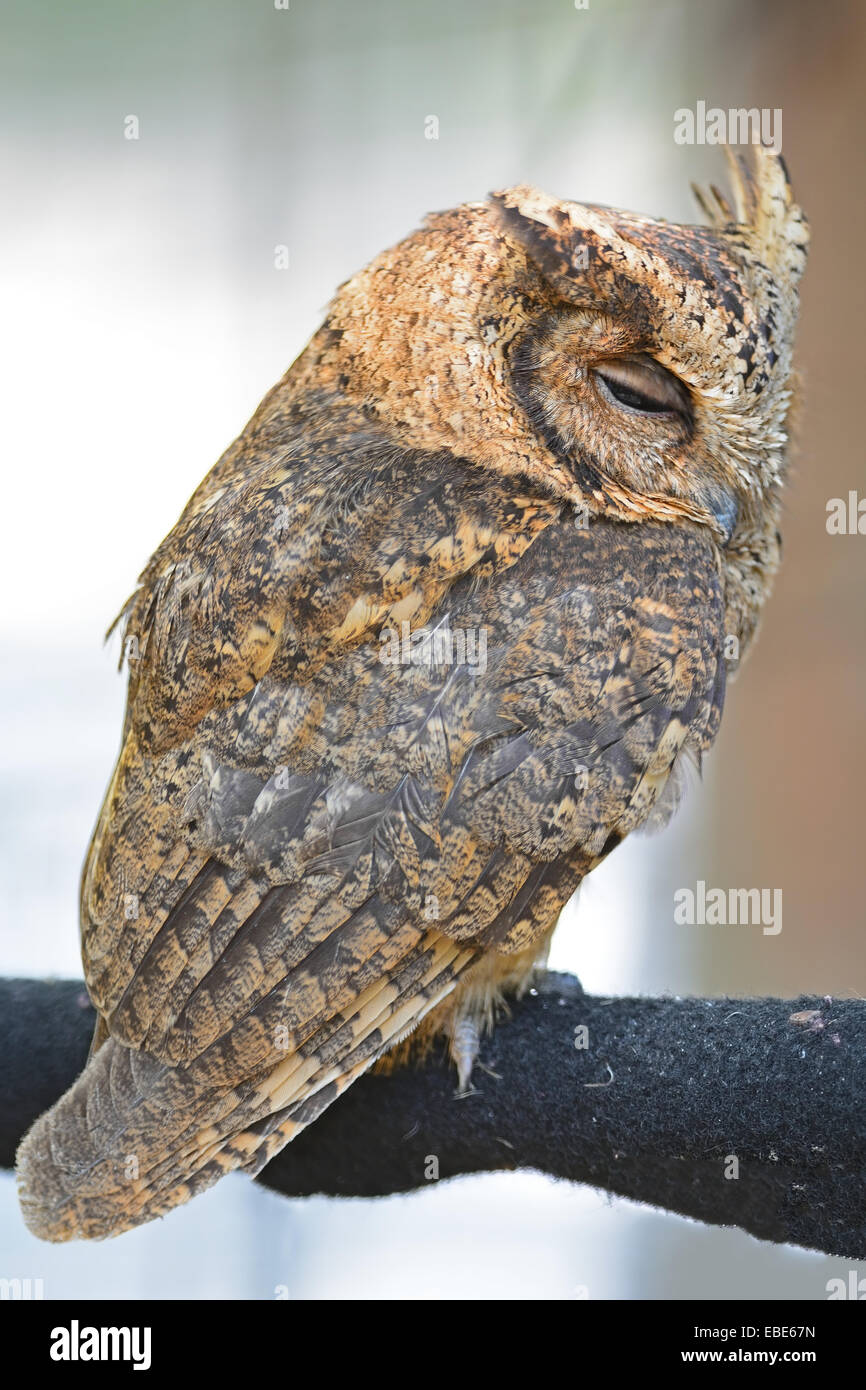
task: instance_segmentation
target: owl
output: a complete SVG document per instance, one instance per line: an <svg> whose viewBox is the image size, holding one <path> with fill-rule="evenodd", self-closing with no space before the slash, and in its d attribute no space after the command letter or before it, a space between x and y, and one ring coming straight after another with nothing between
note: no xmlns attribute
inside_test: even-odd
<svg viewBox="0 0 866 1390"><path fill-rule="evenodd" d="M715 189L697 195L708 225L681 226L516 187L439 214L340 288L319 331L203 482L149 563L121 616L129 676L122 746L85 862L80 905L83 966L99 1022L83 1075L25 1137L17 1159L23 1217L34 1234L52 1241L111 1236L167 1212L236 1168L253 1174L377 1060L444 1034L465 1088L482 1031L543 960L559 914L585 876L636 827L662 822L675 806L686 767L699 761L718 731L727 679L751 642L780 557L779 521L793 392L792 341L808 234L779 155L759 146L732 155L732 205Z"/></svg>

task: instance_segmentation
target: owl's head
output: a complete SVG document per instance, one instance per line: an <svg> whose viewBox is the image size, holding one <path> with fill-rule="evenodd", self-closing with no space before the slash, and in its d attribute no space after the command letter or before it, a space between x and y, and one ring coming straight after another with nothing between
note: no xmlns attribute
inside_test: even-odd
<svg viewBox="0 0 866 1390"><path fill-rule="evenodd" d="M516 187L428 219L426 225L343 286L322 329L289 377L297 391L314 384L342 392L399 441L412 447L447 448L500 473L511 473L591 513L624 521L688 519L711 530L727 560L737 627L747 637L777 561L779 492L784 473L792 392L792 342L809 231L793 199L781 157L760 145L732 155L733 205L715 189L697 194L709 226L680 226L602 207L555 199L529 187Z"/></svg>
<svg viewBox="0 0 866 1390"><path fill-rule="evenodd" d="M713 527L724 545L781 481L786 448L798 282L805 264L808 234L801 210L793 202L782 158L761 146L750 157L734 156L735 208L715 189L697 194L711 227L678 226L604 208L555 201L527 187L493 195L504 229L520 242L554 296L509 354L516 393L551 449L569 464L587 488L636 513L686 514Z"/></svg>

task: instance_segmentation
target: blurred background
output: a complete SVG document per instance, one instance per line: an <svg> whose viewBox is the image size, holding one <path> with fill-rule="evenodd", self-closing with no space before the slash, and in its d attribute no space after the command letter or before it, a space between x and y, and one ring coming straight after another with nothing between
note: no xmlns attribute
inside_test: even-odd
<svg viewBox="0 0 866 1390"><path fill-rule="evenodd" d="M866 9L856 0L660 1L450 0L408 6L404 0L293 0L282 10L269 0L79 1L4 0L0 93L3 446L0 653L0 972L78 977L77 883L81 860L117 749L124 687L101 636L188 496L316 327L336 285L433 211L524 180L556 194L694 221L689 181L726 178L720 150L674 143L674 110L695 105L783 109L783 151L814 232L799 342L804 388L800 449L787 503L784 567L758 644L730 693L721 735L685 810L663 836L630 841L597 871L565 914L552 961L596 993L840 994L865 993L863 857L866 537L826 533L827 500L866 490L861 420L864 182L862 146ZM271 1298L279 1285L296 1298L701 1298L819 1298L847 1263L713 1229L529 1173L472 1178L393 1200L287 1202L236 1176L163 1221L101 1246L45 1247L24 1231L10 1175L0 1175L0 1276L43 1278L46 1297ZM696 883L783 890L783 931L674 925L673 892ZM275 247L288 247L288 269L275 269ZM424 138L435 114L439 139Z"/></svg>

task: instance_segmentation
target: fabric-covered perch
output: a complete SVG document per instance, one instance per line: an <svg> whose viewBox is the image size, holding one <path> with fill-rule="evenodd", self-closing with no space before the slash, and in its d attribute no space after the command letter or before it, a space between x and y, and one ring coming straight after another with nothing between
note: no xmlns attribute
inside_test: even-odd
<svg viewBox="0 0 866 1390"><path fill-rule="evenodd" d="M518 1004L483 1044L473 1094L456 1100L454 1071L435 1053L421 1066L365 1076L269 1164L258 1180L285 1195L375 1196L411 1190L465 1173L531 1168L718 1225L735 1225L772 1242L789 1242L858 1260L866 1257L866 1114L861 1063L866 1051L866 1002L860 1000L780 999L604 998L585 995L574 977L550 973ZM0 1035L4 1062L0 1084L0 1162L11 1168L18 1143L33 1120L67 1088L85 1063L94 1015L81 982L0 980Z"/></svg>

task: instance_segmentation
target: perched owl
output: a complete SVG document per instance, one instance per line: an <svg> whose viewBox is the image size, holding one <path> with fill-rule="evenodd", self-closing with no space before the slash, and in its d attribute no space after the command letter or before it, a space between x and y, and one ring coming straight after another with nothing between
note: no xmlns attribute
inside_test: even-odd
<svg viewBox="0 0 866 1390"><path fill-rule="evenodd" d="M123 614L130 679L122 749L87 856L81 896L82 953L88 987L100 1020L88 1065L74 1086L27 1134L19 1154L20 1195L27 1226L49 1240L113 1235L166 1212L237 1167L253 1174L372 1064L405 1037L446 1033L465 1085L477 1041L505 993L526 987L565 905L584 877L631 831L674 807L683 767L711 745L722 713L728 663L749 645L780 556L778 525L792 395L792 340L808 233L779 157L759 146L733 158L734 207L715 190L698 196L710 226L678 226L517 187L438 215L341 287L320 330L205 480L151 560Z"/></svg>

